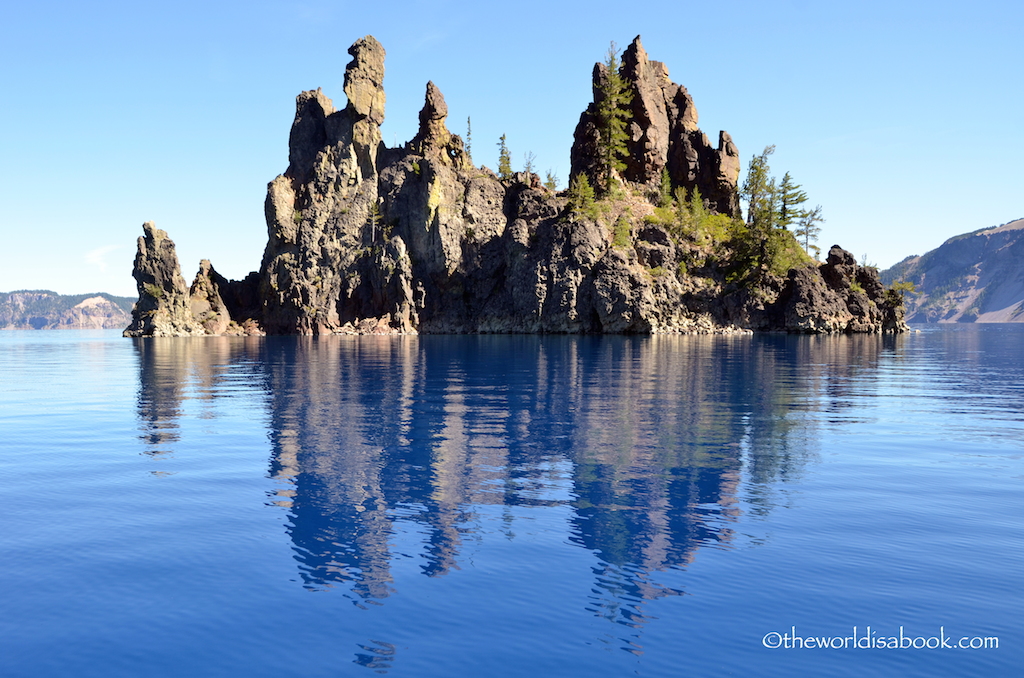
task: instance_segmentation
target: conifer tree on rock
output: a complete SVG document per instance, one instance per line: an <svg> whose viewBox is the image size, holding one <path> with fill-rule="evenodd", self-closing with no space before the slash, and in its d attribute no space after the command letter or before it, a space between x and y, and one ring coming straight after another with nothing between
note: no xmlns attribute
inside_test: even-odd
<svg viewBox="0 0 1024 678"><path fill-rule="evenodd" d="M811 242L817 240L821 230L818 224L824 221L821 205L817 205L813 210L809 210L802 213L794 233L796 237L802 244L806 252L817 259L820 255L820 248Z"/></svg>
<svg viewBox="0 0 1024 678"><path fill-rule="evenodd" d="M789 172L787 172L778 187L777 197L779 205L777 223L778 228L787 228L804 217L805 213L800 206L808 200L807 193L797 184L793 180Z"/></svg>
<svg viewBox="0 0 1024 678"><path fill-rule="evenodd" d="M503 181L509 181L513 178L513 173L511 165L511 155L506 144L506 135L503 134L498 144L499 148L498 175Z"/></svg>
<svg viewBox="0 0 1024 678"><path fill-rule="evenodd" d="M597 104L597 116L599 136L599 149L602 190L608 191L612 190L616 174L626 168L624 158L627 153L628 134L626 130L630 114L628 106L632 101L633 95L626 80L621 76L616 46L613 41L609 47L604 64L604 78L600 86L601 97Z"/></svg>

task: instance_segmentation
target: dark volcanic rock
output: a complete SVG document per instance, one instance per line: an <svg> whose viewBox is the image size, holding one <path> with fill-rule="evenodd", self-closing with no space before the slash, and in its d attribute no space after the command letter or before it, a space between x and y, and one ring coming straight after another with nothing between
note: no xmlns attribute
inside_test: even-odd
<svg viewBox="0 0 1024 678"><path fill-rule="evenodd" d="M790 270L782 308L782 327L796 332L819 333L843 332L854 317L842 295L829 286L820 272L811 267Z"/></svg>
<svg viewBox="0 0 1024 678"><path fill-rule="evenodd" d="M834 245L830 250L826 263L817 268L810 266L791 270L775 308L770 311L772 329L812 333L857 332L859 333L902 332L908 329L903 318L903 307L888 298L874 268L859 266L852 254Z"/></svg>
<svg viewBox="0 0 1024 678"><path fill-rule="evenodd" d="M258 274L252 273L241 281L230 281L216 272L208 260L202 260L196 276L190 288L190 309L194 317L204 328L208 334L262 334L257 319L261 316L258 298Z"/></svg>

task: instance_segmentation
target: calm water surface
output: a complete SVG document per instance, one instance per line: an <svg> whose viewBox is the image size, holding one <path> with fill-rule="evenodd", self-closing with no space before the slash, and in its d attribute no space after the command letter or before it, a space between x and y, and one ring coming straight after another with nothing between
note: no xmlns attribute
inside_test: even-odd
<svg viewBox="0 0 1024 678"><path fill-rule="evenodd" d="M952 676L1014 675L1024 663L1024 327L930 327L903 337L419 337L121 339L116 332L0 332L0 643L0 677L357 676ZM998 638L998 648L855 648L855 643L885 644L902 631L906 642ZM795 631L805 648L773 647ZM807 638L840 643L847 648L807 648Z"/></svg>

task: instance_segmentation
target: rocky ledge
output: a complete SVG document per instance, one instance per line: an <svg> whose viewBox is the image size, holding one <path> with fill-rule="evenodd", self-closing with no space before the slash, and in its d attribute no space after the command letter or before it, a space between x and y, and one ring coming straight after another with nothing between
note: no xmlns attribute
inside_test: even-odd
<svg viewBox="0 0 1024 678"><path fill-rule="evenodd" d="M460 137L446 129L447 105L438 87L428 82L417 135L401 148L386 148L379 133L384 117L384 48L369 35L352 45L345 77L346 106L339 109L319 90L300 93L289 139L289 168L269 184L265 210L269 237L260 269L239 282L222 278L205 259L191 287L184 283L172 241L151 223L144 224L134 268L140 296L125 336L168 336L222 334L464 333L696 333L740 331L843 332L898 332L906 329L901 301L885 293L874 269L858 266L850 253L833 246L825 263L801 263L784 275L761 269L737 275L739 255L729 245L670 227L657 217L654 204L664 177L691 196L698 189L709 212L738 218L739 154L730 136L722 131L715 147L697 126L697 111L686 89L670 81L665 65L648 59L638 37L624 53L620 73L632 92L626 167L620 174L623 189L588 210L570 203L569 196L544 187L536 174L518 173L504 179L472 162ZM581 116L571 154L573 176L586 175L596 182L599 170L597 116L606 69L599 63L593 71L595 102Z"/></svg>

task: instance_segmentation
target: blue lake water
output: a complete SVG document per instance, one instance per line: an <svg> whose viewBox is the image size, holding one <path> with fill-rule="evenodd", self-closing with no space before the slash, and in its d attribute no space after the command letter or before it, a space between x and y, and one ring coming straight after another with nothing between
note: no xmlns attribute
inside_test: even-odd
<svg viewBox="0 0 1024 678"><path fill-rule="evenodd" d="M801 337L393 337L123 339L115 332L0 332L0 677L343 676L957 676L1015 675L1024 662L1024 326L929 326L907 336Z"/></svg>

